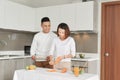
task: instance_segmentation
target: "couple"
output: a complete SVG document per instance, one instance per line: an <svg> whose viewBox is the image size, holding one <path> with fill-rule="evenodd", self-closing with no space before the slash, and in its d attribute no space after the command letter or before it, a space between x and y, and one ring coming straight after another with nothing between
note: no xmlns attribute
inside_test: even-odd
<svg viewBox="0 0 120 80"><path fill-rule="evenodd" d="M32 58L34 61L36 57L35 55L39 55L46 56L46 61L41 61L39 62L35 61L36 66L48 68L53 68L53 66L51 66L55 63L52 61L54 56L54 58L59 58L59 61L58 62L62 60L64 61L66 59L74 57L75 55L76 50L75 45L74 39L71 37L70 36L70 31L68 25L65 23L60 23L57 28L57 37L54 33L50 32L50 26L51 28L50 19L47 17L45 17L41 19L41 23L42 31L36 34L34 37L31 47L31 52L30 50Z"/></svg>

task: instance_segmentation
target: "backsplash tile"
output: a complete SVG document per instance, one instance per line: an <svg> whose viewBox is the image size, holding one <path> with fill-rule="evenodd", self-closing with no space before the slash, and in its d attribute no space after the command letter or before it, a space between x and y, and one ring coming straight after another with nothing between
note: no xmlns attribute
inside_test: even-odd
<svg viewBox="0 0 120 80"><path fill-rule="evenodd" d="M15 31L9 30L0 30L0 41L5 41L1 43L3 44L0 44L0 51L9 51L20 50L24 50L24 46L27 45L31 45L32 40L34 35L34 33L26 32ZM4 42L8 44L6 46L4 43Z"/></svg>
<svg viewBox="0 0 120 80"><path fill-rule="evenodd" d="M31 45L33 38L35 33L27 32L16 31L8 30L0 30L0 51L15 51L24 50L24 46L27 45ZM71 35L74 39L76 43L77 52L81 52L92 53L97 53L97 45L98 41L97 39L98 35L95 33L80 33L76 34L71 34Z"/></svg>
<svg viewBox="0 0 120 80"><path fill-rule="evenodd" d="M93 53L97 53L97 47L98 43L97 45L98 41L97 37L98 37L97 33L80 33L78 34L72 34L72 36L74 39L76 43L76 49L77 47L76 51L79 52Z"/></svg>

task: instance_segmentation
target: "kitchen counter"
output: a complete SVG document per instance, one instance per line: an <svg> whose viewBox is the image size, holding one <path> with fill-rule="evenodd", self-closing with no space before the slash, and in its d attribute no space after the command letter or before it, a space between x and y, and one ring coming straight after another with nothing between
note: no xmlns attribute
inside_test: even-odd
<svg viewBox="0 0 120 80"><path fill-rule="evenodd" d="M77 57L76 58L72 58L73 61L92 61L99 60L99 56L98 53L88 53L78 52L76 53ZM85 54L85 58L81 58L80 59L79 54L82 54L80 53Z"/></svg>
<svg viewBox="0 0 120 80"><path fill-rule="evenodd" d="M83 58L73 58L70 60L75 61L91 61L98 60L100 58L90 57L87 57Z"/></svg>
<svg viewBox="0 0 120 80"><path fill-rule="evenodd" d="M0 60L9 59L13 59L24 58L32 57L29 55L6 55L2 57L0 57Z"/></svg>
<svg viewBox="0 0 120 80"><path fill-rule="evenodd" d="M30 55L24 55L24 51L0 51L0 60L8 59L12 59L23 58L28 58L32 56Z"/></svg>
<svg viewBox="0 0 120 80"><path fill-rule="evenodd" d="M13 80L99 80L98 77L98 75L94 74L89 74L87 73L81 74L77 77L75 77L73 73L71 71L65 72L67 73L55 72L47 72L48 69L46 68L38 68L35 70L24 70L26 69L16 70L14 73L14 75Z"/></svg>

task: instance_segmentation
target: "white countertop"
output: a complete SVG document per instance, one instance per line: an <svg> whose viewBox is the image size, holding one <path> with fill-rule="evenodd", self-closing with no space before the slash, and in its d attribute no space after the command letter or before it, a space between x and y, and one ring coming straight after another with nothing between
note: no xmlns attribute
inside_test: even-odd
<svg viewBox="0 0 120 80"><path fill-rule="evenodd" d="M0 51L0 55L19 55L19 56L5 57L0 57L0 61L2 59L12 59L19 58L23 58L32 57L29 55L24 55L24 51ZM85 58L84 59L78 58L71 59L74 60L87 61L98 60L99 58L97 53L82 53L85 54ZM37 59L39 60L35 60L38 61L44 61L46 60ZM67 61L71 61L68 59L64 60ZM80 52L75 53L78 54L80 54Z"/></svg>
<svg viewBox="0 0 120 80"><path fill-rule="evenodd" d="M38 68L35 70L28 70L22 69L20 70L16 70L14 74L13 80L99 80L98 77L98 75L96 74L89 74L87 73L81 74L77 77L75 77L72 71L69 71L65 73L57 72L47 72L48 69L46 68Z"/></svg>
<svg viewBox="0 0 120 80"><path fill-rule="evenodd" d="M75 53L77 54L77 58L72 58L72 60L81 61L90 61L99 60L99 56L98 53L88 53L80 52ZM85 54L85 58L81 58L80 59L79 54L82 54L80 53Z"/></svg>
<svg viewBox="0 0 120 80"><path fill-rule="evenodd" d="M18 56L8 57L10 56L6 57L0 57L0 60L9 59L13 59L24 58L28 58L32 56L27 55L29 56L25 55L26 56L22 55L24 56L20 55L22 56Z"/></svg>
<svg viewBox="0 0 120 80"><path fill-rule="evenodd" d="M11 59L24 58L32 57L29 55L24 55L24 51L0 51L0 56L3 55L6 55L2 57L0 57L0 61L1 60L6 59ZM9 56L9 55L13 55L14 56Z"/></svg>
<svg viewBox="0 0 120 80"><path fill-rule="evenodd" d="M92 57L87 57L83 58L73 58L70 60L75 61L91 61L98 60L98 58Z"/></svg>

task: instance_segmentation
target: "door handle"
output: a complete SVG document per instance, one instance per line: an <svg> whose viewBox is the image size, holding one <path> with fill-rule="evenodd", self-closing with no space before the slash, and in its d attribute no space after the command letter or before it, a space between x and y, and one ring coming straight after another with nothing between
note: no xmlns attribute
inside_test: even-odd
<svg viewBox="0 0 120 80"><path fill-rule="evenodd" d="M105 56L108 57L109 55L109 53L105 53Z"/></svg>

